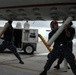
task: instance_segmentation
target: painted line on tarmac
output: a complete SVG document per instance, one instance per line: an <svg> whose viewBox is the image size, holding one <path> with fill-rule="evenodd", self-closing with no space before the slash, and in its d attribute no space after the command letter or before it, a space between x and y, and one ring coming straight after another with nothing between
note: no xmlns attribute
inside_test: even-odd
<svg viewBox="0 0 76 75"><path fill-rule="evenodd" d="M39 54L34 54L37 55L48 55L48 53L37 53Z"/></svg>
<svg viewBox="0 0 76 75"><path fill-rule="evenodd" d="M2 64L0 64L1 65L9 66L15 68L26 70L36 72L40 73L41 71L29 68L26 68L14 65ZM53 75L59 75L61 74L54 73L50 73ZM48 73L49 73L49 72L48 71Z"/></svg>
<svg viewBox="0 0 76 75"><path fill-rule="evenodd" d="M41 71L29 68L26 68L14 65L2 64L0 64L1 65L9 66L15 68L26 70L37 72L41 72Z"/></svg>

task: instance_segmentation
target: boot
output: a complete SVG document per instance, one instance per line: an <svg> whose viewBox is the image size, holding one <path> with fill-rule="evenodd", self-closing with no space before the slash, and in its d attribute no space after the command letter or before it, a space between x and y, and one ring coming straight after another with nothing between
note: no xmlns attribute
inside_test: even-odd
<svg viewBox="0 0 76 75"><path fill-rule="evenodd" d="M68 69L70 69L70 67L68 65Z"/></svg>
<svg viewBox="0 0 76 75"><path fill-rule="evenodd" d="M47 75L47 71L43 70L45 71L43 71L38 75Z"/></svg>
<svg viewBox="0 0 76 75"><path fill-rule="evenodd" d="M61 66L57 65L53 67L58 70L61 68L59 67Z"/></svg>
<svg viewBox="0 0 76 75"><path fill-rule="evenodd" d="M19 62L20 64L24 64L24 63L21 59Z"/></svg>

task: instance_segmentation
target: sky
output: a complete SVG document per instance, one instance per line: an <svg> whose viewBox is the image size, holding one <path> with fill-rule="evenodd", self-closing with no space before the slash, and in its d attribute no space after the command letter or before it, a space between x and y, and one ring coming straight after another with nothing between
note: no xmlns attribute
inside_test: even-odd
<svg viewBox="0 0 76 75"><path fill-rule="evenodd" d="M38 34L40 34L44 37L47 42L48 39L48 33L51 31L50 26L50 22L52 21L28 21L30 25L30 29L38 29ZM16 27L16 24L19 23L20 23L23 29L24 23L27 21L13 21L12 25L14 26L12 27ZM7 21L0 21L0 26L3 27ZM76 22L74 20L73 22L73 26L76 27ZM76 43L76 39L74 39L73 42ZM61 26L63 24L58 24ZM39 41L41 41L40 38L39 39L38 37ZM60 20L60 22L61 22L61 21ZM48 30L48 31L47 32L47 30Z"/></svg>

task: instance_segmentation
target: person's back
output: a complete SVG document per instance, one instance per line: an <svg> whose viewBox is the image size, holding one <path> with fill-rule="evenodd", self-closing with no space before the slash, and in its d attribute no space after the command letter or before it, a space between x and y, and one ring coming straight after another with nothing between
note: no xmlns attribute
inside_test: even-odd
<svg viewBox="0 0 76 75"><path fill-rule="evenodd" d="M12 41L13 39L13 32L12 21L10 19L5 25L0 33L0 37L4 34L3 40L4 40L0 46L0 50L1 52L7 48L8 49L16 56L19 61L20 64L24 64L24 63L21 59L21 58L18 53L15 46L14 46Z"/></svg>
<svg viewBox="0 0 76 75"><path fill-rule="evenodd" d="M13 38L13 28L11 24L12 22L10 20L9 26L6 30L4 34L4 37L3 37L5 41L7 41L11 42Z"/></svg>
<svg viewBox="0 0 76 75"><path fill-rule="evenodd" d="M61 55L64 55L62 56L66 59L70 66L72 71L73 71L74 75L76 75L76 65L74 60L74 56L70 49L68 45L69 41L68 39L70 39L70 35L71 37L70 32L67 28L69 26L67 25L64 29L63 31L57 38L54 42L54 46L52 50L48 55L48 60L46 61L46 65L45 63L44 70L38 75L47 75L47 72L50 68L55 60ZM49 44L46 45L51 46ZM51 34L51 33L50 32L50 34Z"/></svg>
<svg viewBox="0 0 76 75"><path fill-rule="evenodd" d="M24 28L27 29L31 28L30 27L30 24L28 23L28 19L24 25Z"/></svg>
<svg viewBox="0 0 76 75"><path fill-rule="evenodd" d="M69 30L71 34L71 38L70 36L68 45L70 48L72 52L73 50L73 41L72 41L74 37L75 33L75 29L72 27L70 27Z"/></svg>

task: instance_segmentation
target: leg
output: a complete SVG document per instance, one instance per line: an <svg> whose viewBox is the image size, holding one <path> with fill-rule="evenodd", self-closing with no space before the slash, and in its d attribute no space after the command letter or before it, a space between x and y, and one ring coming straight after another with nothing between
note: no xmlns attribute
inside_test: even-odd
<svg viewBox="0 0 76 75"><path fill-rule="evenodd" d="M60 55L58 59L57 65L55 66L54 67L54 68L59 69L60 69L60 65L64 59L63 55Z"/></svg>
<svg viewBox="0 0 76 75"><path fill-rule="evenodd" d="M61 55L59 56L58 65L60 65L64 59L63 55Z"/></svg>
<svg viewBox="0 0 76 75"><path fill-rule="evenodd" d="M67 49L66 52L64 49L64 54L63 52L64 56L69 64L74 74L76 75L76 66L73 53L72 54L71 50Z"/></svg>
<svg viewBox="0 0 76 75"><path fill-rule="evenodd" d="M55 52L54 54L54 50L50 53L49 54L48 59L45 66L44 67L45 70L49 70L53 63L58 57L58 56Z"/></svg>
<svg viewBox="0 0 76 75"><path fill-rule="evenodd" d="M6 42L5 44L4 40L0 46L0 52L3 52L7 47Z"/></svg>
<svg viewBox="0 0 76 75"><path fill-rule="evenodd" d="M13 54L17 57L20 62L18 63L24 64L24 63L21 59L21 58L18 53L15 46L11 44L8 46L8 48L11 52L12 51Z"/></svg>
<svg viewBox="0 0 76 75"><path fill-rule="evenodd" d="M49 53L47 62L46 63L44 67L44 71L39 74L42 75L47 75L47 71L49 70L53 63L58 57L59 55L59 51L56 49L57 50L53 49L52 52Z"/></svg>

